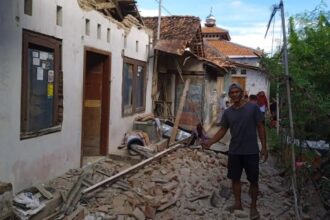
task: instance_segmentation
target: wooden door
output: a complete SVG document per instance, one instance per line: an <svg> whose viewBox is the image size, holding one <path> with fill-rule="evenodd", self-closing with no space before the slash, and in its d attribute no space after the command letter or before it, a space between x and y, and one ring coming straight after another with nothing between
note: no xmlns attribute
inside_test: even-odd
<svg viewBox="0 0 330 220"><path fill-rule="evenodd" d="M104 55L89 51L85 51L85 70L83 110L82 123L82 152L83 156L106 155L108 146L109 108L109 102L110 104L109 95L110 91L109 86L109 74L110 66L109 68L110 61L109 57Z"/></svg>

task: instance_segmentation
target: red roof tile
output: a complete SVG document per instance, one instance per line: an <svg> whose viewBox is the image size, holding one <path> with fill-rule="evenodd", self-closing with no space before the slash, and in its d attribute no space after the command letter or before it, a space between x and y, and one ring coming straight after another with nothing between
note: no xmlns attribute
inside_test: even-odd
<svg viewBox="0 0 330 220"><path fill-rule="evenodd" d="M217 27L203 27L202 29L202 33L228 33L228 31L224 29Z"/></svg>
<svg viewBox="0 0 330 220"><path fill-rule="evenodd" d="M241 45L224 40L216 40L208 39L207 42L216 48L222 53L227 56L231 57L232 56L255 56L257 57L262 55L262 51L257 50Z"/></svg>
<svg viewBox="0 0 330 220"><path fill-rule="evenodd" d="M201 24L200 25L200 20L198 17L190 16L165 16L161 18L160 39L165 40L185 40L189 43L196 35L197 31L198 31ZM158 36L157 35L158 19L158 17L143 17L143 19L145 26L153 30L154 32L154 37Z"/></svg>

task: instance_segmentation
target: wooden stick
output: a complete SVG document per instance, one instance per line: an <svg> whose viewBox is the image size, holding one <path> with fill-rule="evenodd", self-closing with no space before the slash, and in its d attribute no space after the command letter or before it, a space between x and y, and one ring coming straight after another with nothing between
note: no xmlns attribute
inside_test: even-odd
<svg viewBox="0 0 330 220"><path fill-rule="evenodd" d="M174 125L171 133L171 137L169 143L170 144L174 142L175 140L181 116L185 102L186 98L189 88L190 82L190 78L188 78L185 83L185 85L181 98L178 110L176 116Z"/></svg>
<svg viewBox="0 0 330 220"><path fill-rule="evenodd" d="M81 194L85 194L105 184L115 180L124 175L130 172L147 164L152 161L161 157L166 154L171 152L182 146L181 144L177 144L165 150L139 163L131 167L116 174L115 175L103 180L104 181L99 182L88 188L83 190Z"/></svg>

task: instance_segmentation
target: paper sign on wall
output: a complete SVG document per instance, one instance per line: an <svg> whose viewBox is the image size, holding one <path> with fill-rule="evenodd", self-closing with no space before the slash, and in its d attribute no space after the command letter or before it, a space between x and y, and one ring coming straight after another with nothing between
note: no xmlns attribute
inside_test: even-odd
<svg viewBox="0 0 330 220"><path fill-rule="evenodd" d="M39 52L35 51L32 52L32 57L37 58L39 57Z"/></svg>
<svg viewBox="0 0 330 220"><path fill-rule="evenodd" d="M33 65L38 66L40 65L40 59L38 58L33 58Z"/></svg>
<svg viewBox="0 0 330 220"><path fill-rule="evenodd" d="M53 84L54 83L48 83L47 90L47 94L48 98L52 98L53 96L54 91Z"/></svg>
<svg viewBox="0 0 330 220"><path fill-rule="evenodd" d="M37 80L43 80L43 74L44 70L43 72L44 69L42 67L38 67L37 70Z"/></svg>
<svg viewBox="0 0 330 220"><path fill-rule="evenodd" d="M50 83L54 82L54 71L53 70L49 70L48 73L48 83Z"/></svg>
<svg viewBox="0 0 330 220"><path fill-rule="evenodd" d="M46 52L40 52L40 59L45 60L49 59L48 58L48 53Z"/></svg>

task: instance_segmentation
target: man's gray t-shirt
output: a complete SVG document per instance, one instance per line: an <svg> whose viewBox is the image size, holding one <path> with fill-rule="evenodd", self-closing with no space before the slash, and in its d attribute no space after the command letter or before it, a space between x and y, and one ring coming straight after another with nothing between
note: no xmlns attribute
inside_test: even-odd
<svg viewBox="0 0 330 220"><path fill-rule="evenodd" d="M265 119L259 108L256 104L247 102L245 105L238 109L236 109L232 106L225 110L220 123L220 126L225 128L230 129L231 139L229 147L229 154L239 154L243 155L254 154L258 154L259 150L257 140L257 123L261 122Z"/></svg>

